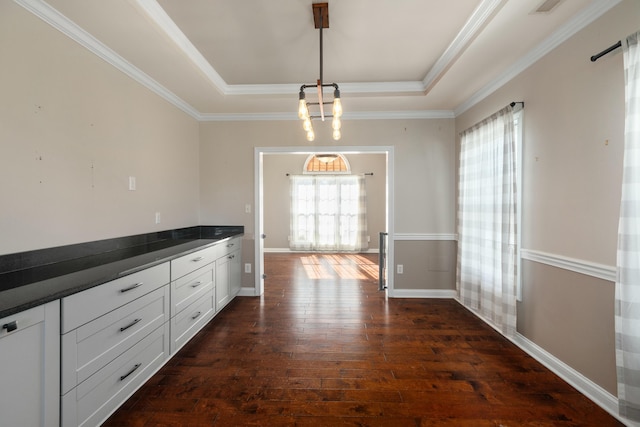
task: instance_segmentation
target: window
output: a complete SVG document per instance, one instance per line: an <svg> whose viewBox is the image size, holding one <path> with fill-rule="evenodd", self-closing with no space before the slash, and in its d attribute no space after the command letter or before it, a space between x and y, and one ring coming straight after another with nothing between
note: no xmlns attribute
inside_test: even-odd
<svg viewBox="0 0 640 427"><path fill-rule="evenodd" d="M341 173L350 173L350 166L347 160L343 155L339 154L324 153L322 154L314 154L309 156L306 161L304 166L303 173L307 174L326 173L332 174Z"/></svg>
<svg viewBox="0 0 640 427"><path fill-rule="evenodd" d="M360 251L367 248L366 197L364 176L340 174L326 173L290 176L291 193L290 248L294 250L319 251ZM315 156L310 156L305 165L305 172L309 172L307 166L312 165L335 163L340 167L349 165L342 155L338 155L330 162L315 162Z"/></svg>

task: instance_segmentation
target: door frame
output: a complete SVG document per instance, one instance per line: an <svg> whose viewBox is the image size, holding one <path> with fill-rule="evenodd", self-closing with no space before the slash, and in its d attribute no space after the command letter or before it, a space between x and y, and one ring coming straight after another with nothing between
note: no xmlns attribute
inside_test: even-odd
<svg viewBox="0 0 640 427"><path fill-rule="evenodd" d="M254 147L254 197L255 215L254 219L255 269L255 279L254 296L261 296L264 292L264 238L262 237L265 233L264 226L264 198L263 183L264 155L273 154L302 154L325 153L354 154L386 154L386 230L388 237L387 265L394 266L394 213L395 209L394 190L394 146L318 146L309 148L299 147ZM393 285L394 281L393 269L387 269L387 294L392 298L394 289Z"/></svg>

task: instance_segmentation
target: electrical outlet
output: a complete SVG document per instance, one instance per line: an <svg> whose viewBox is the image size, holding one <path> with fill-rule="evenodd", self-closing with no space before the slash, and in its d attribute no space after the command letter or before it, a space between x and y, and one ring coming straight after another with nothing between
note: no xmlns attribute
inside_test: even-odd
<svg viewBox="0 0 640 427"><path fill-rule="evenodd" d="M251 206L250 204L246 204L245 207L245 213L251 213Z"/></svg>
<svg viewBox="0 0 640 427"><path fill-rule="evenodd" d="M398 264L397 267L397 274L403 274L403 266L402 264Z"/></svg>
<svg viewBox="0 0 640 427"><path fill-rule="evenodd" d="M251 263L245 263L244 268L244 272L247 273L251 273Z"/></svg>
<svg viewBox="0 0 640 427"><path fill-rule="evenodd" d="M160 224L161 222L161 214L160 212L156 212L155 215L155 222L156 224Z"/></svg>
<svg viewBox="0 0 640 427"><path fill-rule="evenodd" d="M134 176L129 176L129 190L132 191L136 190L136 177Z"/></svg>

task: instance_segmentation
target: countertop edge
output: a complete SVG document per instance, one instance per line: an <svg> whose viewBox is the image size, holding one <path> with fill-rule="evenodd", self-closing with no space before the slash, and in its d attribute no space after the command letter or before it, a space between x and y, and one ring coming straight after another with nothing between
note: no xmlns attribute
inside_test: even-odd
<svg viewBox="0 0 640 427"><path fill-rule="evenodd" d="M0 292L0 319L7 317L52 301L57 300L108 282L172 260L205 248L216 245L236 237L243 236L245 233L239 233L218 239L212 239L202 238L171 247L94 267L36 282Z"/></svg>

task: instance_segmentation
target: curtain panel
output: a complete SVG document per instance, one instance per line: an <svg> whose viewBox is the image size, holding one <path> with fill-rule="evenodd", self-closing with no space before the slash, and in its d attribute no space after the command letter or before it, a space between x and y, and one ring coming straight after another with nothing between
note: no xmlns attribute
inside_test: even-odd
<svg viewBox="0 0 640 427"><path fill-rule="evenodd" d="M293 175L290 178L291 201L290 236L290 249L308 251L341 251L358 252L368 249L365 177L361 175Z"/></svg>
<svg viewBox="0 0 640 427"><path fill-rule="evenodd" d="M617 369L619 414L631 420L640 421L640 48L638 44L640 37L640 31L622 41L624 65L625 87L625 138L622 191L618 237L617 264L617 278L615 288L616 363Z"/></svg>
<svg viewBox="0 0 640 427"><path fill-rule="evenodd" d="M459 241L456 283L460 302L499 328L507 336L514 336L516 328L517 229L516 225L517 177L517 158L513 111L513 107L509 106L461 134L461 145L459 179L458 227Z"/></svg>

